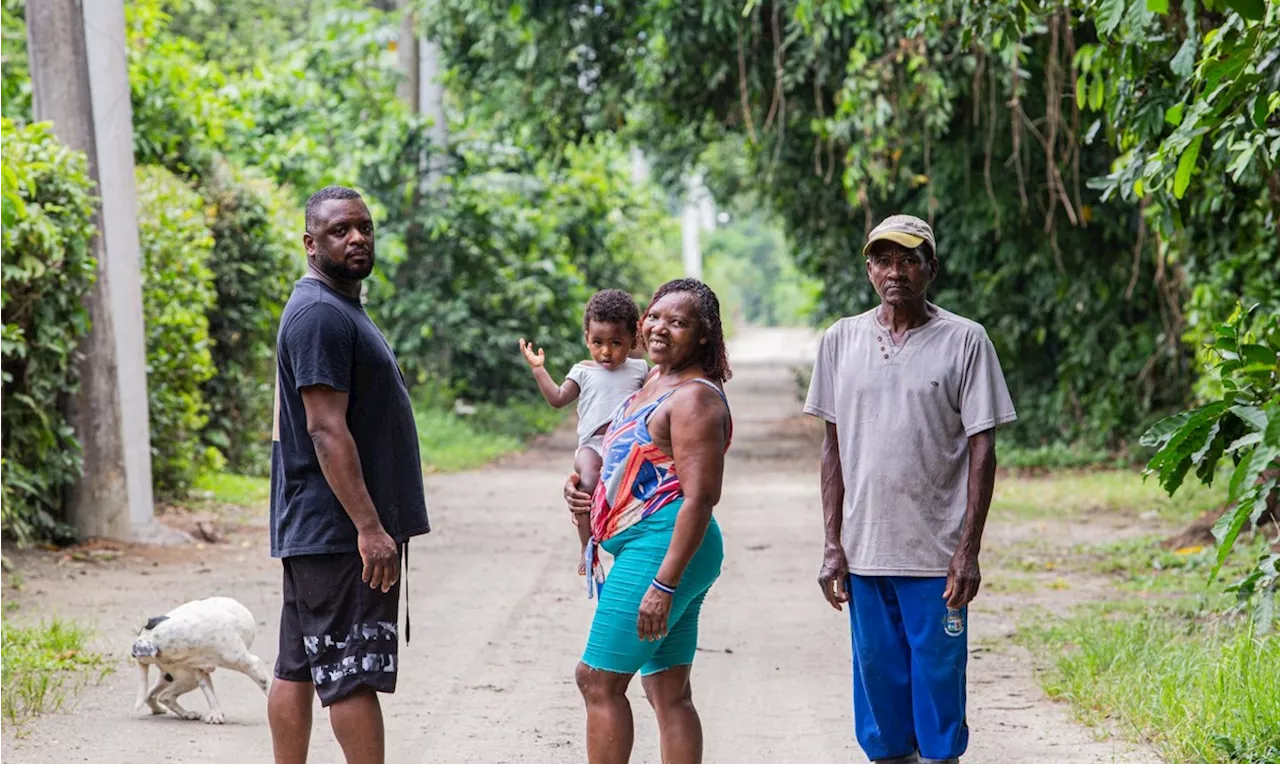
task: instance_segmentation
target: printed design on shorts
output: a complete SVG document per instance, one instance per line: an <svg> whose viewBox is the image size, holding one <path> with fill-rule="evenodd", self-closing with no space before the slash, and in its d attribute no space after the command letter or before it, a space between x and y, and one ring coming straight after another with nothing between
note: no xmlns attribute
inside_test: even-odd
<svg viewBox="0 0 1280 764"><path fill-rule="evenodd" d="M944 630L947 635L954 637L961 635L964 631L965 625L964 614L961 610L953 608L948 608L944 621Z"/></svg>
<svg viewBox="0 0 1280 764"><path fill-rule="evenodd" d="M313 681L317 686L337 681L347 676L372 673L395 673L397 664L394 652L398 626L394 622L378 621L371 623L354 623L345 636L337 636L330 634L303 637L304 649L313 658L333 656L335 660L317 664L312 667ZM390 652L382 652L388 647L392 648Z"/></svg>
<svg viewBox="0 0 1280 764"><path fill-rule="evenodd" d="M303 641L306 651L309 655L316 656L332 650L345 650L350 643L367 643L379 640L388 641L395 641L397 634L397 624L392 622L379 621L371 624L365 623L353 624L345 637L338 639L329 634L318 636L304 636Z"/></svg>
<svg viewBox="0 0 1280 764"><path fill-rule="evenodd" d="M337 681L345 677L360 674L383 673L396 673L396 656L392 654L365 653L345 656L339 663L316 666L312 668L313 683L318 686Z"/></svg>

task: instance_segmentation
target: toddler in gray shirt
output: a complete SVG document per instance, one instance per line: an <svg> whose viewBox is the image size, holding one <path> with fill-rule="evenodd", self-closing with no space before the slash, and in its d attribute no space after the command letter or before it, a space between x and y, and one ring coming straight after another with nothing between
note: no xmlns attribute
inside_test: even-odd
<svg viewBox="0 0 1280 764"><path fill-rule="evenodd" d="M580 477L579 488L586 493L594 493L603 465L603 445L604 435L618 407L643 386L649 372L647 361L631 355L637 354L638 308L633 298L624 291L611 289L597 292L588 303L583 317L584 337L591 359L574 364L562 385L557 385L545 368L545 353L521 337L520 347L544 398L557 409L578 400L578 447L575 454L575 473ZM583 553L590 534L590 517L578 514L576 522ZM579 559L579 575L586 575L585 562Z"/></svg>

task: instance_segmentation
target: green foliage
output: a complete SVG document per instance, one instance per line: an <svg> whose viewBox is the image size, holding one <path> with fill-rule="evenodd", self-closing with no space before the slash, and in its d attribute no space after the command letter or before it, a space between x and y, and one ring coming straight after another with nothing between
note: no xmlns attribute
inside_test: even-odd
<svg viewBox="0 0 1280 764"><path fill-rule="evenodd" d="M1200 482L1212 484L1223 456L1228 456L1234 464L1228 491L1229 508L1212 530L1219 543L1218 560L1210 576L1215 576L1243 529L1257 525L1280 481L1280 315L1264 315L1253 330L1247 329L1250 312L1238 306L1227 323L1218 327L1212 350L1217 357L1214 370L1222 382L1221 398L1156 422L1143 437L1142 444L1157 449L1146 469L1170 495L1175 494L1192 468ZM1275 614L1276 589L1280 587L1280 554L1265 555L1256 572L1239 583L1237 590L1242 600L1255 598L1262 630L1268 629Z"/></svg>
<svg viewBox="0 0 1280 764"><path fill-rule="evenodd" d="M473 414L463 416L419 400L415 405L415 416L424 468L428 472L453 472L479 468L497 459L520 451L531 437L553 430L564 418L564 413L549 408L541 401L516 401L503 405L480 403Z"/></svg>
<svg viewBox="0 0 1280 764"><path fill-rule="evenodd" d="M717 293L722 305L721 311L726 321L764 326L796 326L806 324L814 302L820 290L819 285L799 272L789 251L781 229L759 214L751 214L716 229L707 239L703 249L704 279Z"/></svg>
<svg viewBox="0 0 1280 764"><path fill-rule="evenodd" d="M451 85L479 109L486 93L505 93L494 122L552 154L602 131L616 131L641 144L670 180L684 167L707 164L718 143L746 147L732 172L721 173L712 155L709 179L721 199L754 191L783 222L798 263L824 284L819 319L861 311L876 302L855 252L871 224L891 212L913 212L934 222L943 268L935 300L984 324L1002 356L1023 424L1010 435L1028 446L1063 440L1092 448L1125 446L1135 429L1186 403L1194 371L1186 340L1225 317L1224 303L1243 293L1277 308L1275 226L1280 189L1275 180L1277 59L1275 3L1260 21L1193 3L1173 3L1163 17L1138 0L1005 2L760 2L636 3L619 6L445 2L434 4L428 28L449 55ZM1193 157L1185 150L1198 135L1201 148Z"/></svg>
<svg viewBox="0 0 1280 764"><path fill-rule="evenodd" d="M1060 620L1041 619L1022 628L1022 638L1050 664L1041 681L1050 696L1070 701L1085 721L1112 726L1118 721L1122 731L1152 743L1166 761L1196 761L1214 764L1275 762L1280 752L1280 639L1260 637L1248 624L1205 623L1144 601L1142 613L1123 618L1098 608Z"/></svg>
<svg viewBox="0 0 1280 764"><path fill-rule="evenodd" d="M229 154L240 164L257 167L300 194L299 202L324 185L335 184L359 187L385 203L384 189L411 195L410 188L401 182L409 174L418 175L420 164L435 152L426 137L426 119L408 113L406 106L395 97L400 78L392 45L398 34L398 17L354 2L317 2L309 23L270 48L271 64L264 62L235 80L236 104L254 118L236 125ZM224 12L221 8L206 13L215 28Z"/></svg>
<svg viewBox="0 0 1280 764"><path fill-rule="evenodd" d="M132 97L135 160L140 164L161 164L183 177L199 177L209 172L215 155L227 147L229 130L241 127L249 119L238 105L239 96L216 62L207 60L204 51L191 40L166 33L169 19L163 0L132 0L126 6L130 89Z"/></svg>
<svg viewBox="0 0 1280 764"><path fill-rule="evenodd" d="M214 245L208 264L213 275L218 299L208 315L212 361L218 372L203 385L203 396L209 407L209 420L202 437L222 453L230 470L245 474L265 474L270 465L270 431L275 373L275 338L281 312L294 282L305 268L301 249L302 212L269 181L252 172L241 171L217 159L202 188L209 210L209 223Z"/></svg>
<svg viewBox="0 0 1280 764"><path fill-rule="evenodd" d="M32 87L27 63L26 48L25 0L4 0L0 7L0 29L3 43L2 84L0 91L0 109L4 117L20 123L31 121Z"/></svg>
<svg viewBox="0 0 1280 764"><path fill-rule="evenodd" d="M481 399L502 398L529 389L527 374L519 359L518 339L526 335L545 347L553 364L567 367L577 358L581 345L580 315L590 295L549 212L538 205L543 189L536 181L496 169L489 175L478 172L452 177L449 192L428 204L422 234L411 237L415 245L412 254L395 273L396 296L377 309L411 379L421 382L435 375L450 382L459 396Z"/></svg>
<svg viewBox="0 0 1280 764"><path fill-rule="evenodd" d="M7 618L3 628L3 717L9 725L18 725L39 714L56 712L63 707L69 695L75 693L92 676L101 677L111 670L104 656L87 650L92 631L74 622L56 619L33 626L22 626L10 623Z"/></svg>
<svg viewBox="0 0 1280 764"><path fill-rule="evenodd" d="M199 475L192 488L189 499L211 501L220 505L228 505L263 510L268 507L271 494L270 479L264 476L248 476L225 472L208 471Z"/></svg>
<svg viewBox="0 0 1280 764"><path fill-rule="evenodd" d="M537 395L518 352L518 339L525 336L546 349L552 368L566 369L584 355L580 318L593 289L613 286L629 290L639 297L654 286L652 263L659 258L664 227L654 190L626 178L623 153L607 144L574 151L562 171L529 166L525 153L512 146L487 141L479 130L457 137L450 151L454 171L431 196L416 201L411 193L403 207L392 207L393 194L384 194L389 218L400 222L406 255L391 269L395 292L371 301L413 381L440 380L463 398L494 401ZM583 268L594 274L589 282Z"/></svg>
<svg viewBox="0 0 1280 764"><path fill-rule="evenodd" d="M1093 470L1089 471L1050 472L1042 476L1018 475L997 479L991 510L993 517L1053 518L1065 521L1082 521L1091 513L1102 512L1124 516L1136 521L1144 515L1154 516L1164 523L1186 523L1221 504L1221 492L1202 485L1188 486L1175 497L1170 497L1157 486L1143 481L1139 473L1129 470ZM1001 447L1000 460L1003 464L1005 451Z"/></svg>
<svg viewBox="0 0 1280 764"><path fill-rule="evenodd" d="M200 439L209 414L201 388L214 374L207 314L217 302L213 273L207 265L214 245L201 197L178 177L160 167L140 167L137 173L140 242L142 257L143 312L146 318L147 363L153 486L158 497L182 497L200 472L216 464L216 455Z"/></svg>
<svg viewBox="0 0 1280 764"><path fill-rule="evenodd" d="M999 466L1010 469L1019 470L1073 469L1104 467L1121 468L1128 466L1110 452L1103 450L1058 443L1028 448L1001 448L999 452Z"/></svg>
<svg viewBox="0 0 1280 764"><path fill-rule="evenodd" d="M79 375L74 353L78 340L90 330L90 317L82 301L94 282L96 266L92 251L94 191L85 156L58 143L48 123L19 127L6 118L3 123L3 388L3 531L21 542L67 533L60 523L63 493L81 474L80 446L62 412L65 403L79 388Z"/></svg>

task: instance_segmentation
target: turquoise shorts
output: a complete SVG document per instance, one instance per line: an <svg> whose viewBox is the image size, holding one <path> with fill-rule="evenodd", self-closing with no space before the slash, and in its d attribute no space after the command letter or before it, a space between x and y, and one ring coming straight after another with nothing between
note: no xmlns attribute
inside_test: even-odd
<svg viewBox="0 0 1280 764"><path fill-rule="evenodd" d="M666 637L658 641L643 641L637 634L638 608L668 551L681 501L662 509L603 543L601 547L615 558L599 597L596 611L582 662L590 668L625 674L651 675L674 667L692 664L696 650L699 613L707 591L719 576L724 555L721 532L714 518L710 522L703 541L688 565L673 598Z"/></svg>

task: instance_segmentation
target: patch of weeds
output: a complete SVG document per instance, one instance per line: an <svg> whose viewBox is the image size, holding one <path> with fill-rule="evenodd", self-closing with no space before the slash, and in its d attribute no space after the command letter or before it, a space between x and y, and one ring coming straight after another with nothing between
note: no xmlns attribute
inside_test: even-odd
<svg viewBox="0 0 1280 764"><path fill-rule="evenodd" d="M515 402L502 406L484 403L471 407L472 413L464 415L435 406L427 405L416 407L415 415L424 469L429 472L453 472L479 468L496 459L522 450L529 439L553 429L565 419L565 413L551 408L541 401L533 402Z"/></svg>
<svg viewBox="0 0 1280 764"><path fill-rule="evenodd" d="M1168 497L1153 479L1145 482L1137 471L1060 472L1038 477L1010 474L997 478L991 512L994 517L1011 515L1016 517L1069 519L1089 512L1102 512L1134 517L1150 513L1152 517L1176 523L1186 522L1221 504L1225 489L1221 483L1214 489L1188 482L1184 485L1175 498Z"/></svg>
<svg viewBox="0 0 1280 764"><path fill-rule="evenodd" d="M1029 576L1005 572L997 572L984 578L983 587L994 593L1026 594L1034 592L1038 587L1036 580Z"/></svg>
<svg viewBox="0 0 1280 764"><path fill-rule="evenodd" d="M270 499L270 480L266 477L247 476L221 472L209 472L201 475L197 478L191 495L192 499L244 507L259 508L266 506Z"/></svg>
<svg viewBox="0 0 1280 764"><path fill-rule="evenodd" d="M1063 551L1043 539L1030 539L1004 545L990 547L983 552L984 560L990 560L995 568L1022 573L1043 573L1057 571L1065 566Z"/></svg>
<svg viewBox="0 0 1280 764"><path fill-rule="evenodd" d="M1216 561L1217 548L1196 546L1171 550L1159 545L1163 538L1150 536L1075 548L1070 559L1072 567L1119 579L1116 584L1124 589L1135 592L1204 595L1214 598L1221 596L1224 583L1232 581L1244 574L1267 546L1267 538L1260 534L1246 543L1242 541L1227 559L1217 579L1211 582L1208 577Z"/></svg>
<svg viewBox="0 0 1280 764"><path fill-rule="evenodd" d="M1205 620L1204 613L1147 601L1135 609L1130 602L1083 607L1067 618L1027 617L1017 639L1032 650L1044 665L1038 676L1049 696L1069 701L1077 715L1088 724L1104 724L1104 720L1119 721L1122 734L1153 743L1166 761L1197 761L1211 764L1276 762L1280 753L1280 637L1257 635L1250 622L1225 618Z"/></svg>
<svg viewBox="0 0 1280 764"><path fill-rule="evenodd" d="M1001 466L1017 471L1032 471L1093 468L1114 469L1122 469L1132 466L1123 458L1105 450L1081 445L1071 445L1059 442L1053 444L1034 447L1002 447L999 452L999 462Z"/></svg>
<svg viewBox="0 0 1280 764"><path fill-rule="evenodd" d="M99 680L111 670L104 656L86 650L92 631L72 621L56 619L35 626L21 626L5 622L3 626L2 646L3 684L0 690L0 712L8 723L19 726L37 714L56 712L90 679Z"/></svg>

